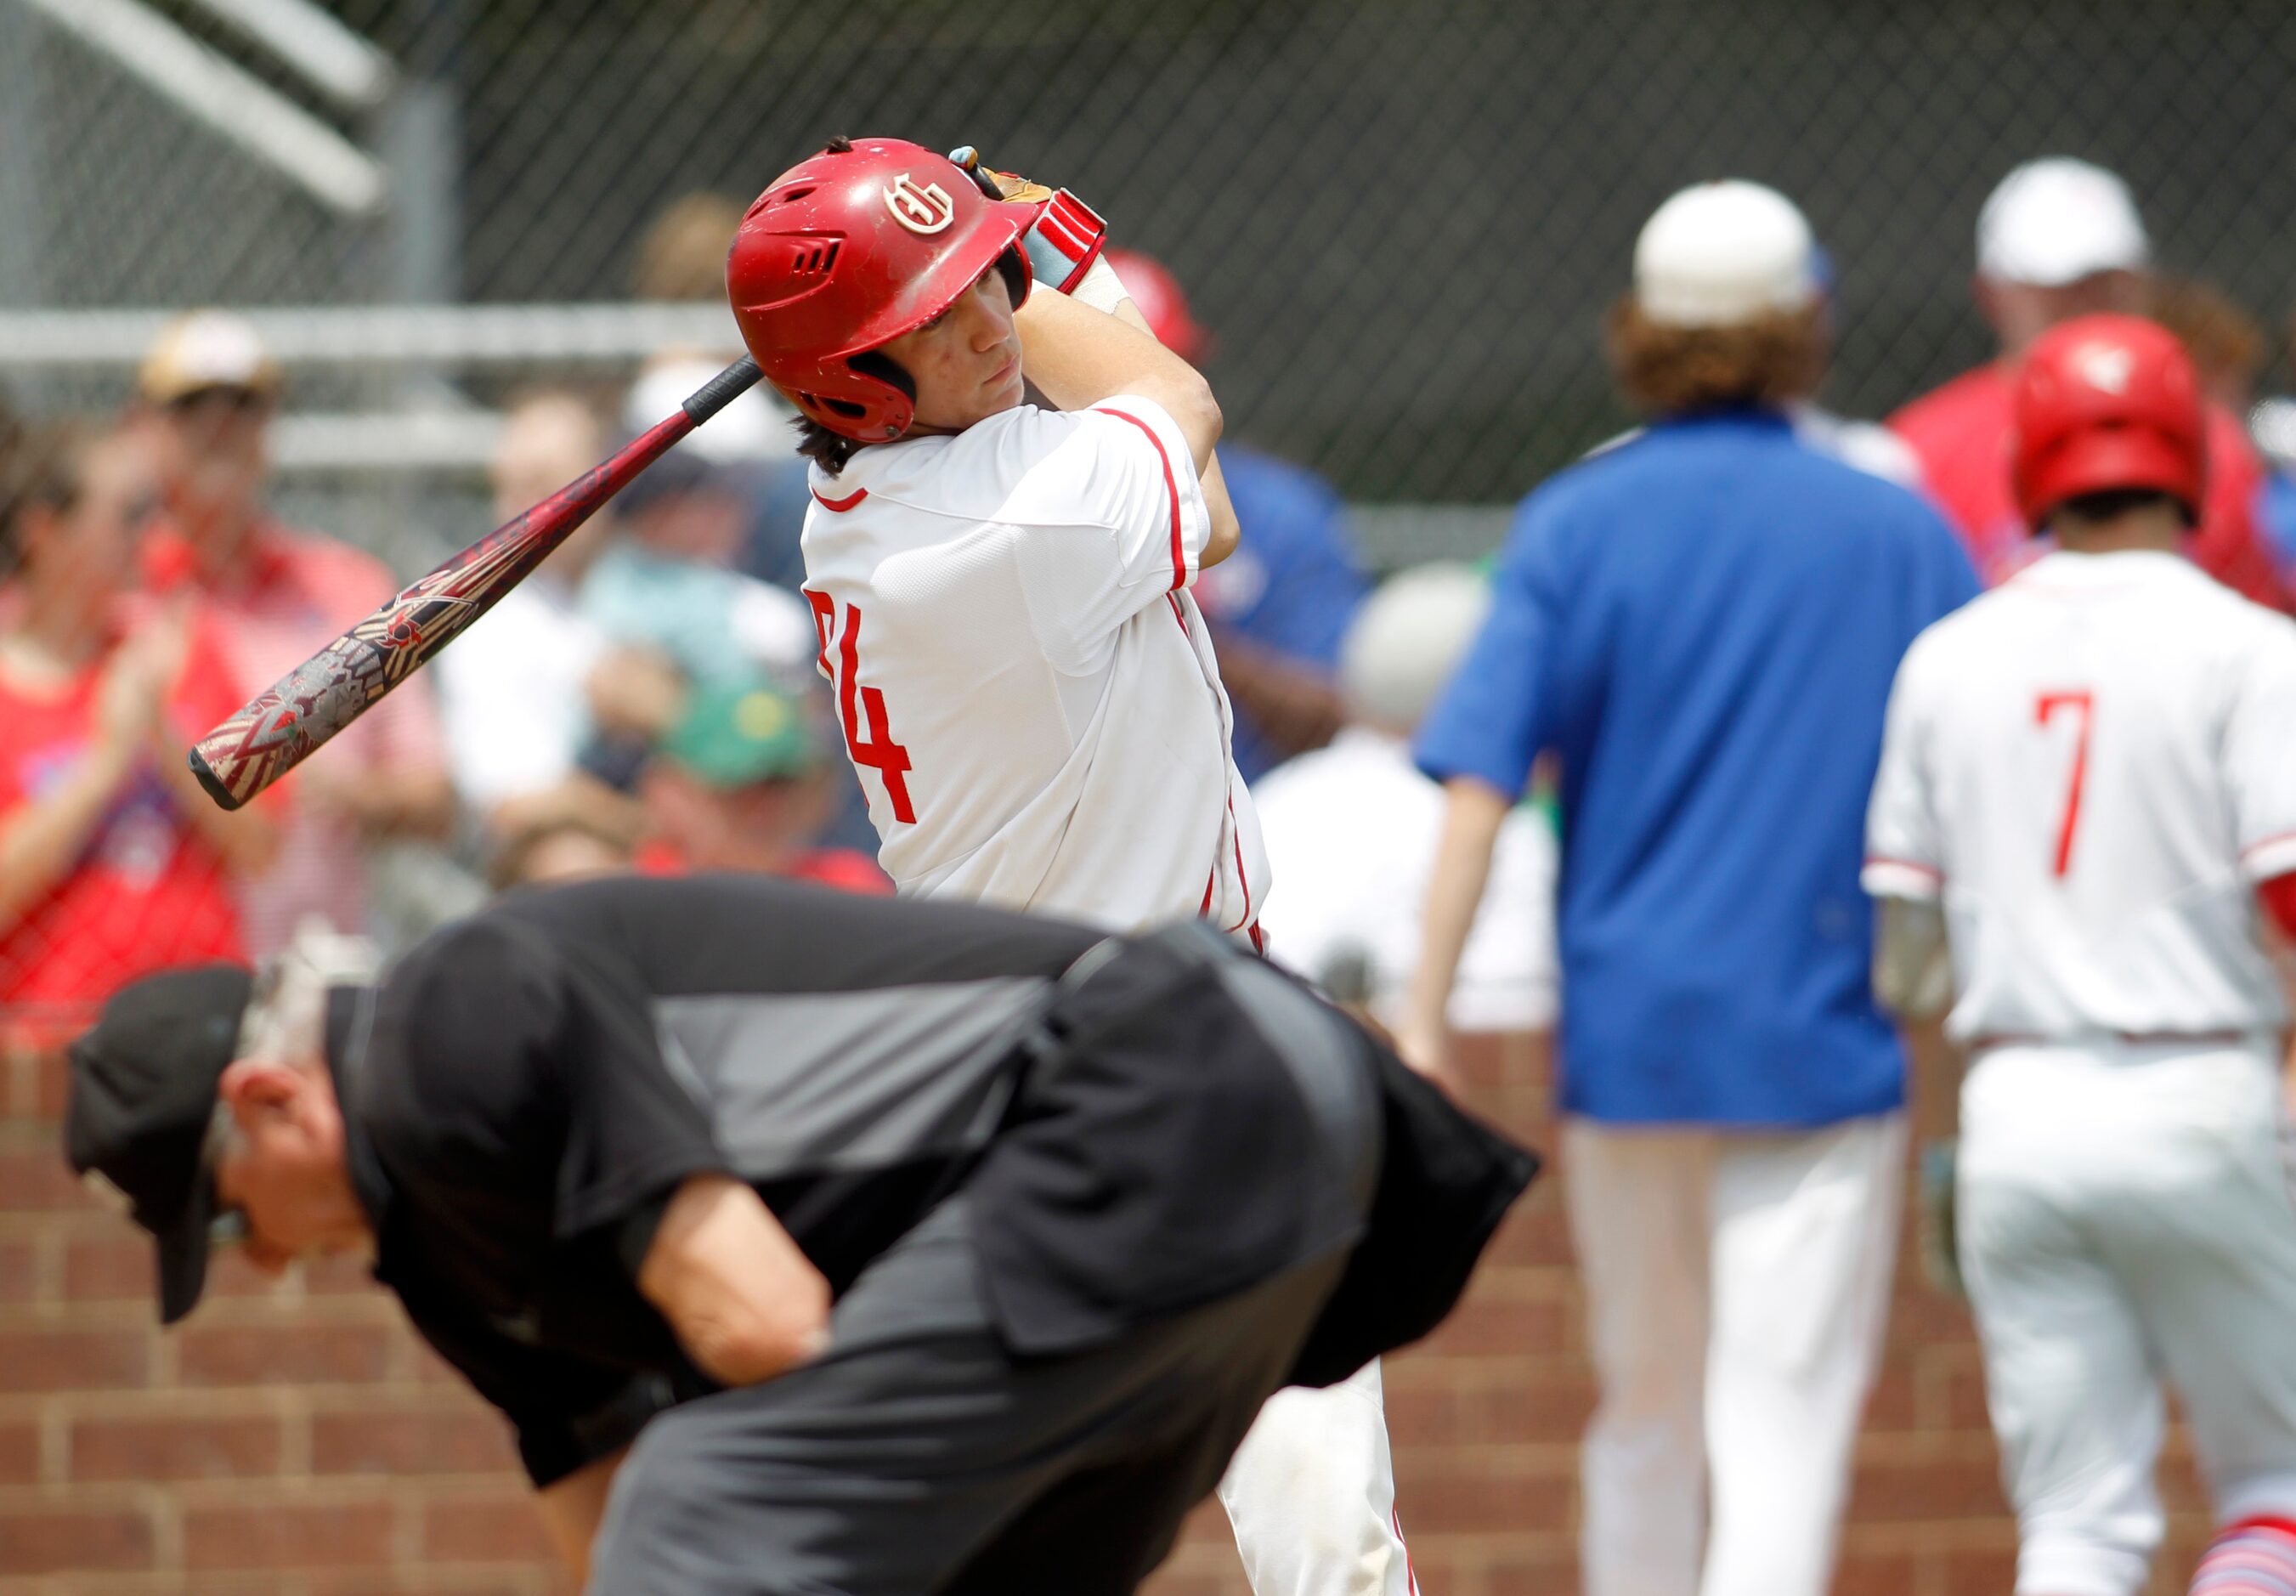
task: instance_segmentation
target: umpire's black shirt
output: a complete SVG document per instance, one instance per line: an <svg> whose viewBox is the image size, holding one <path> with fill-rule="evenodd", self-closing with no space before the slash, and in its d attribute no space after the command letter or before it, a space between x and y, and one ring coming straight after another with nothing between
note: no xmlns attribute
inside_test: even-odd
<svg viewBox="0 0 2296 1596"><path fill-rule="evenodd" d="M378 1235L376 1276L399 1295L420 1332L515 1423L528 1471L543 1485L624 1444L654 1411L707 1388L633 1283L668 1194L688 1175L721 1172L751 1183L838 1292L947 1189L953 1168L979 1149L1024 1037L1038 1033L1057 979L1103 937L1092 930L957 904L866 899L747 877L609 881L514 895L418 947L378 988L338 991L329 1010L328 1057L343 1104L351 1174ZM1220 1044L1228 1025L1205 1018L1198 1049L1152 1043L1097 1110L1132 1190L1177 1186L1154 1221L1168 1240L1177 1206L1188 1245L1163 1249L1231 1287L1356 1238L1361 1212L1289 1195L1313 1189L1317 1148L1283 1072ZM1093 1256L1073 1226L1039 1255ZM982 1230L1026 1235L1022 1200ZM1096 1201L1086 1225L1123 1204Z"/></svg>

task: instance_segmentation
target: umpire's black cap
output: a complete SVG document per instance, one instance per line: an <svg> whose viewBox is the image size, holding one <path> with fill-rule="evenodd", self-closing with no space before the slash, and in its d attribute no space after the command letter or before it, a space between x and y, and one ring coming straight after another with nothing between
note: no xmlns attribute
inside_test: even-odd
<svg viewBox="0 0 2296 1596"><path fill-rule="evenodd" d="M211 1173L201 1166L220 1075L232 1060L253 979L249 970L226 963L160 972L124 987L106 1003L97 1024L70 1046L71 1087L65 1123L66 1153L76 1172L101 1174L132 1200L134 1219L156 1239L161 1322L177 1322L195 1306L204 1285L215 1198Z"/></svg>

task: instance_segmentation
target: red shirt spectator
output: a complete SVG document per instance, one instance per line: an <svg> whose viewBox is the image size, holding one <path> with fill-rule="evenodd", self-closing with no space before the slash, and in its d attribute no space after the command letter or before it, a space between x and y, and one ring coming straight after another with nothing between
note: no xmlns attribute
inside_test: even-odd
<svg viewBox="0 0 2296 1596"><path fill-rule="evenodd" d="M131 453L118 442L62 429L33 434L0 460L0 537L16 566L0 620L0 1014L45 1037L77 1029L120 982L168 965L242 956L242 940L226 872L258 868L268 860L276 799L249 814L226 815L201 792L181 761L180 747L237 705L241 695L222 659L216 630L180 601L147 609L141 626L121 641L112 629L144 492Z"/></svg>
<svg viewBox="0 0 2296 1596"><path fill-rule="evenodd" d="M144 973L174 965L245 957L239 921L221 856L190 826L180 793L162 780L155 758L146 754L129 767L79 849L72 871L12 916L0 911L0 1004L21 1019L73 1029L118 985ZM100 698L105 687L106 661L90 661L57 694L33 690L16 680L0 658L0 817L52 794L89 761L102 736ZM194 636L166 703L166 736L177 745L190 743L242 702L206 628Z"/></svg>
<svg viewBox="0 0 2296 1596"><path fill-rule="evenodd" d="M294 777L298 800L273 868L242 886L241 896L250 946L259 955L281 948L305 917L316 915L340 933L365 929L366 883L362 842L366 834L392 827L366 824L360 804L379 783L390 787L428 779L446 795L444 743L430 682L418 673L340 734ZM396 592L398 585L381 562L343 543L297 533L266 520L255 525L227 569L201 573L202 594L217 620L234 692L226 713L273 683ZM176 534L163 526L146 541L145 569L164 577L183 558L175 552Z"/></svg>
<svg viewBox="0 0 2296 1596"><path fill-rule="evenodd" d="M171 325L154 344L138 377L169 525L146 544L146 575L155 588L188 577L214 607L241 701L261 691L388 598L398 586L380 561L337 541L289 532L264 512L268 427L283 380L250 323L228 314L203 310ZM244 888L242 904L250 949L259 956L281 948L305 917L316 916L339 932L356 934L367 928L365 843L394 837L439 835L452 818L453 797L430 683L418 674L333 741L295 777L296 796L276 865Z"/></svg>
<svg viewBox="0 0 2296 1596"><path fill-rule="evenodd" d="M1980 574L1989 585L1999 582L2042 553L2013 502L2007 455L2013 365L1997 361L1970 372L1904 407L1889 423L1920 457L1925 485L1961 532ZM2186 550L2196 564L2256 603L2281 607L2285 600L2251 522L2251 508L2264 467L2239 421L2219 406L2209 407L2209 484L2203 522Z"/></svg>
<svg viewBox="0 0 2296 1596"><path fill-rule="evenodd" d="M1988 196L1978 223L1977 302L2001 342L2002 356L1904 407L1889 423L1916 453L1928 489L1960 531L1984 580L1997 584L2042 552L2013 507L2009 474L2010 376L2025 345L2056 322L2095 312L2145 313L2149 299L2150 244L2130 193L2116 175L2076 160L2048 157L2014 169ZM2210 485L2202 524L2187 550L2195 563L2243 596L2277 608L2287 604L2251 518L2263 467L2237 419L2214 405L2210 413Z"/></svg>

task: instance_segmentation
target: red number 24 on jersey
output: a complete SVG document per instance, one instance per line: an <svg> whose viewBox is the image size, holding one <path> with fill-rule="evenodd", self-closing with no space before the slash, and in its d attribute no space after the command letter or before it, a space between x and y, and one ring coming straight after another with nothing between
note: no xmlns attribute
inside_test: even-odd
<svg viewBox="0 0 2296 1596"><path fill-rule="evenodd" d="M813 612L820 645L819 666L836 686L845 745L855 767L874 769L882 778L896 820L914 825L916 816L906 777L912 766L906 748L892 741L884 698L880 689L857 684L857 651L862 616L857 605L845 605L845 623L839 634L834 601L826 595L807 588L804 594ZM832 635L838 634L838 663L831 665ZM865 743L860 737L860 721L865 717L869 737Z"/></svg>

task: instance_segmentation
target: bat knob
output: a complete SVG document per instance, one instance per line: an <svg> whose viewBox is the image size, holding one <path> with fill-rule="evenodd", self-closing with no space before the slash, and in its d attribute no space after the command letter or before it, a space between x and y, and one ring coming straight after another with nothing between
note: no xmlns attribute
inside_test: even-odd
<svg viewBox="0 0 2296 1596"><path fill-rule="evenodd" d="M188 753L189 768L202 787L220 808L227 811L236 810L241 805L241 800L212 770L198 748L194 747Z"/></svg>

